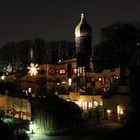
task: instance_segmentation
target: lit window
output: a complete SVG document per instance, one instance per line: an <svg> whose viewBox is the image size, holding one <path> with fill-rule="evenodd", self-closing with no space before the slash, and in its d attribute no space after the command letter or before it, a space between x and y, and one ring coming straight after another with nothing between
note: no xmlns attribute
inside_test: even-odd
<svg viewBox="0 0 140 140"><path fill-rule="evenodd" d="M75 74L77 73L77 69L75 67L73 70L74 75Z"/></svg>
<svg viewBox="0 0 140 140"><path fill-rule="evenodd" d="M65 78L62 78L62 84L65 84L66 82Z"/></svg>
<svg viewBox="0 0 140 140"><path fill-rule="evenodd" d="M98 102L96 101L94 101L93 104L94 107L97 107L98 106Z"/></svg>
<svg viewBox="0 0 140 140"><path fill-rule="evenodd" d="M59 84L61 83L57 83L57 86L61 85Z"/></svg>
<svg viewBox="0 0 140 140"><path fill-rule="evenodd" d="M90 108L94 107L91 105L93 105L91 101L90 103L89 101L88 106Z"/></svg>
<svg viewBox="0 0 140 140"><path fill-rule="evenodd" d="M71 86L72 84L72 79L70 77L68 80L68 85Z"/></svg>
<svg viewBox="0 0 140 140"><path fill-rule="evenodd" d="M106 88L103 88L103 92L106 92L107 91Z"/></svg>
<svg viewBox="0 0 140 140"><path fill-rule="evenodd" d="M117 113L118 115L122 115L123 113L123 107L119 105L117 105Z"/></svg>
<svg viewBox="0 0 140 140"><path fill-rule="evenodd" d="M83 109L87 109L87 102L82 102L82 105Z"/></svg>
<svg viewBox="0 0 140 140"><path fill-rule="evenodd" d="M60 69L59 73L61 74L65 74L66 73L65 69Z"/></svg>
<svg viewBox="0 0 140 140"><path fill-rule="evenodd" d="M116 75L116 79L119 79L118 75L117 77Z"/></svg>
<svg viewBox="0 0 140 140"><path fill-rule="evenodd" d="M56 73L59 73L59 71L60 70L56 69Z"/></svg>
<svg viewBox="0 0 140 140"><path fill-rule="evenodd" d="M29 86L28 91L30 94L31 92L31 88Z"/></svg>
<svg viewBox="0 0 140 140"><path fill-rule="evenodd" d="M103 106L103 102L101 100L100 105Z"/></svg>
<svg viewBox="0 0 140 140"><path fill-rule="evenodd" d="M99 76L98 81L101 82L102 80L101 76L100 78Z"/></svg>
<svg viewBox="0 0 140 140"><path fill-rule="evenodd" d="M111 114L111 110L109 109L107 109L107 114L110 115Z"/></svg>

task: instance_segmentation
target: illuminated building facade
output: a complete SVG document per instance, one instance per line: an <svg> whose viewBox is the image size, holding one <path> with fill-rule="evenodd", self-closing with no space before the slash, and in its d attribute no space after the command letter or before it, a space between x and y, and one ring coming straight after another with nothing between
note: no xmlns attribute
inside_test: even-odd
<svg viewBox="0 0 140 140"><path fill-rule="evenodd" d="M11 97L6 95L0 95L0 110L4 111L5 115L7 115L13 117L22 119L27 120L31 120L31 108L30 101L28 99L24 99L15 97Z"/></svg>
<svg viewBox="0 0 140 140"><path fill-rule="evenodd" d="M56 64L47 64L39 65L38 68L39 68L38 73L36 76L30 76L30 74L26 75L20 79L20 85L23 90L28 94L31 94L31 96L43 97L47 94L55 93L55 94L64 99L68 100L73 101L79 105L82 109L87 110L103 104L102 95L106 94L109 89L111 84L114 80L118 80L120 77L120 69L119 67L114 69L104 69L103 71L99 72L94 71L93 63L94 59L92 55L92 30L88 23L87 22L84 14L81 14L81 18L80 23L76 26L75 31L75 36L76 54L76 58L59 62Z"/></svg>

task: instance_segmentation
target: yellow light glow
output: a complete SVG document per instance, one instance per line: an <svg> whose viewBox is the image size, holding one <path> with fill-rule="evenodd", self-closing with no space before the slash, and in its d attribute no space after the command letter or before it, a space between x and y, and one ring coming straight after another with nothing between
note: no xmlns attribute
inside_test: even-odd
<svg viewBox="0 0 140 140"><path fill-rule="evenodd" d="M100 105L103 106L103 102L101 100Z"/></svg>
<svg viewBox="0 0 140 140"><path fill-rule="evenodd" d="M81 36L79 31L76 31L75 34L76 37L80 37Z"/></svg>
<svg viewBox="0 0 140 140"><path fill-rule="evenodd" d="M34 76L38 73L38 68L39 70L38 65L38 64L31 63L30 66L29 68L28 66L29 72L28 72L31 76L35 75Z"/></svg>
<svg viewBox="0 0 140 140"><path fill-rule="evenodd" d="M5 79L5 75L2 75L1 78L3 81Z"/></svg>
<svg viewBox="0 0 140 140"><path fill-rule="evenodd" d="M98 79L99 82L103 80L102 79L100 76Z"/></svg>
<svg viewBox="0 0 140 140"><path fill-rule="evenodd" d="M109 115L111 112L111 110L108 109L107 112Z"/></svg>
<svg viewBox="0 0 140 140"><path fill-rule="evenodd" d="M71 86L72 84L72 79L70 78L68 78L68 85Z"/></svg>
<svg viewBox="0 0 140 140"><path fill-rule="evenodd" d="M30 94L32 90L29 86L28 91Z"/></svg>
<svg viewBox="0 0 140 140"><path fill-rule="evenodd" d="M123 109L123 107L119 105L117 107L117 114L119 115L123 115L124 114Z"/></svg>

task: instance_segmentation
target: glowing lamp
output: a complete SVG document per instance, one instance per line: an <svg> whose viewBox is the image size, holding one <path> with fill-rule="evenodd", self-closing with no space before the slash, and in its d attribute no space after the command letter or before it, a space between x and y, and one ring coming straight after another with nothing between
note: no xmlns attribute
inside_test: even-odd
<svg viewBox="0 0 140 140"><path fill-rule="evenodd" d="M35 129L35 124L31 121L29 125L29 129L30 133L34 133Z"/></svg>
<svg viewBox="0 0 140 140"><path fill-rule="evenodd" d="M108 109L107 111L108 115L111 114L111 110Z"/></svg>
<svg viewBox="0 0 140 140"><path fill-rule="evenodd" d="M38 68L39 70L38 65L38 64L31 63L30 66L29 68L28 66L29 72L28 72L31 76L35 75L34 76L38 73Z"/></svg>
<svg viewBox="0 0 140 140"><path fill-rule="evenodd" d="M5 79L5 75L2 75L1 78L3 81Z"/></svg>

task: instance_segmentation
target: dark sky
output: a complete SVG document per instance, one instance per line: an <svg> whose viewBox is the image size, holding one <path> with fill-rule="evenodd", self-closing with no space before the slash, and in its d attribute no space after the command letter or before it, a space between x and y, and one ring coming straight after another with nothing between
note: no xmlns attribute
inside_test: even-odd
<svg viewBox="0 0 140 140"><path fill-rule="evenodd" d="M74 41L74 33L75 27L79 21L81 13L84 12L86 16L88 22L91 26L93 31L93 46L99 41L99 33L101 28L106 27L118 20L125 21L140 21L140 0L1 0L0 3L0 47L6 43L14 41L14 42L18 42L27 39L41 38L48 41L57 40L61 40Z"/></svg>

